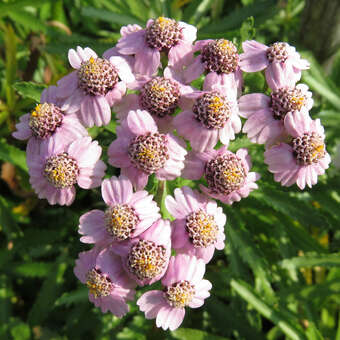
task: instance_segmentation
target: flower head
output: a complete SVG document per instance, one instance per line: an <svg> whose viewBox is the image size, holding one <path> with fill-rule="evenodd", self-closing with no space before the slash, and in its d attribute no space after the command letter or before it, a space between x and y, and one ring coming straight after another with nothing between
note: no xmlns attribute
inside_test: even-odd
<svg viewBox="0 0 340 340"><path fill-rule="evenodd" d="M284 186L291 186L295 182L302 191L306 185L310 187L317 183L317 179L318 175L322 175L328 167L330 162L330 157L326 150L324 139L324 130L319 119L313 120L309 117L308 113L302 112L289 112L284 121L285 127L291 138L289 144L285 143L281 143L272 147L265 152L265 162L268 166L270 172L274 173L274 180L280 182Z"/></svg>
<svg viewBox="0 0 340 340"><path fill-rule="evenodd" d="M194 48L195 52L200 51L200 55L196 57L194 61L185 69L184 78L185 83L189 83L197 78L206 71L207 74L203 84L208 82L222 85L227 84L231 84L231 86L235 86L240 93L243 84L242 75L239 65L239 57L236 46L231 41L223 39L219 39L217 40L207 40L197 41Z"/></svg>
<svg viewBox="0 0 340 340"><path fill-rule="evenodd" d="M148 195L147 191L141 191L133 192L132 185L127 177L122 175L118 178L114 176L109 179L105 179L102 183L101 187L103 199L107 206L105 212L100 210L91 210L80 217L79 233L82 234L81 241L85 243L118 242L138 236L153 224L157 220L161 217L159 213L159 209L156 203L152 199L152 195Z"/></svg>
<svg viewBox="0 0 340 340"><path fill-rule="evenodd" d="M39 154L35 155L28 159L28 163L30 178L30 183L40 198L46 198L50 204L71 205L74 199L76 194L74 185L76 184L85 189L93 188L99 186L106 169L106 165L99 159L102 151L97 141L92 141L90 137L82 137L65 147L61 144L56 145L52 139L47 144L43 144Z"/></svg>
<svg viewBox="0 0 340 340"><path fill-rule="evenodd" d="M176 218L172 223L172 247L179 253L183 253L201 258L207 263L210 261L213 255L215 248L220 250L224 248L224 226L226 222L226 217L221 208L217 207L216 202L208 199L204 196L193 190L185 186L184 187L175 189L174 194L175 198L167 196L165 202L168 211Z"/></svg>
<svg viewBox="0 0 340 340"><path fill-rule="evenodd" d="M193 92L192 87L183 85L178 81L173 78L170 69L167 67L164 71L164 76L148 76L138 77L136 81L128 86L130 87L128 88L139 91L139 93L133 94L129 94L123 98L119 104L115 106L115 110L119 119L121 120L125 119L129 111L138 109L148 111L155 121L160 131L164 132L168 132L173 129L172 122L175 111L179 105L181 97L185 94Z"/></svg>
<svg viewBox="0 0 340 340"><path fill-rule="evenodd" d="M181 107L183 111L175 117L173 123L179 135L189 140L193 150L201 152L214 148L219 140L221 143L227 145L229 141L235 138L235 134L241 131L241 121L238 115L237 94L235 87L224 87L214 84L206 84L203 91L197 91L183 96Z"/></svg>
<svg viewBox="0 0 340 340"><path fill-rule="evenodd" d="M259 93L255 93L242 96L239 100L239 105L240 115L248 120L244 125L243 130L251 141L261 144L270 144L287 134L284 125L284 119L289 112L307 112L312 108L313 104L312 93L308 91L308 87L304 84L299 84L295 86L289 86L284 82L281 86L272 91L270 97Z"/></svg>
<svg viewBox="0 0 340 340"><path fill-rule="evenodd" d="M273 85L282 77L282 73L288 73L293 83L296 83L301 77L301 70L309 69L309 62L306 60L301 58L298 52L296 52L295 47L291 46L287 43L283 42L276 42L269 46L260 43L254 40L242 42L242 46L244 53L240 55L240 66L243 72L254 72L266 69L265 73L267 82L272 89Z"/></svg>
<svg viewBox="0 0 340 340"><path fill-rule="evenodd" d="M139 190L144 188L150 174L154 173L159 180L173 179L179 176L184 165L184 157L187 153L178 138L170 134L163 134L159 133L156 125L149 113L145 111L138 110L136 111L130 111L126 119L117 130L117 139L111 143L108 151L110 164L122 168L122 173L128 177L136 188Z"/></svg>
<svg viewBox="0 0 340 340"><path fill-rule="evenodd" d="M75 114L68 114L68 112L61 109L61 102L56 97L56 86L50 86L42 92L40 102L31 113L23 115L20 119L20 122L16 125L17 131L13 132L13 137L22 140L28 139L27 156L29 157L40 152L40 145L47 142L49 139L53 139L54 143L58 144L62 143L66 145L77 139L87 135L87 131L82 125Z"/></svg>
<svg viewBox="0 0 340 340"><path fill-rule="evenodd" d="M149 228L137 237L130 240L115 244L112 248L113 251L122 257L122 262L127 274L141 286L154 283L163 276L167 268L171 251L171 242L170 235L171 233L170 224L168 220L159 219Z"/></svg>
<svg viewBox="0 0 340 340"><path fill-rule="evenodd" d="M160 17L156 19L151 19L147 22L146 29L140 29L128 34L124 34L118 42L117 47L120 54L127 55L134 55L135 59L134 70L141 75L153 75L161 65L160 60L160 54L163 52L167 53L169 61L167 65L179 68L193 57L192 47L192 43L196 38L197 29L193 26L164 17Z"/></svg>
<svg viewBox="0 0 340 340"><path fill-rule="evenodd" d="M156 290L149 291L145 293L138 299L137 304L142 312L144 312L147 319L151 319L156 318L156 323L157 327L161 327L165 330L170 329L171 331L177 329L183 321L185 314L185 307L196 308L200 307L204 304L204 300L210 296L209 290L212 288L211 282L202 278L205 272L205 266L204 261L193 256L180 254L175 257L171 257L168 269L162 281L164 287L164 291Z"/></svg>
<svg viewBox="0 0 340 340"><path fill-rule="evenodd" d="M76 265L74 269L74 273L80 281L88 287L89 291L89 299L95 306L100 308L103 313L109 311L119 318L123 316L130 310L125 300L133 300L135 293L134 288L136 285L125 273L121 264L120 258L107 248L102 250L98 246L89 251L80 253L79 257L76 261Z"/></svg>
<svg viewBox="0 0 340 340"><path fill-rule="evenodd" d="M135 80L128 63L124 58L117 56L110 57L109 60L98 57L96 53L89 48L82 49L79 45L76 50L70 49L68 53L69 62L75 71L58 81L57 96L63 103L62 108L71 112L78 112L81 120L85 126L91 127L95 125L99 126L108 124L111 118L111 111L110 107L115 103L121 100L126 91L126 84Z"/></svg>
<svg viewBox="0 0 340 340"><path fill-rule="evenodd" d="M251 191L258 188L255 181L259 179L260 175L254 172L249 172L251 165L251 161L247 149L239 149L236 153L229 152L225 146L217 150L211 150L201 153L197 153L191 152L186 161L186 166L183 172L182 177L190 179L200 179L203 174L208 184L208 188L200 184L200 189L206 194L211 197L219 200L224 203L231 204L236 201L240 201L243 198L248 196Z"/></svg>

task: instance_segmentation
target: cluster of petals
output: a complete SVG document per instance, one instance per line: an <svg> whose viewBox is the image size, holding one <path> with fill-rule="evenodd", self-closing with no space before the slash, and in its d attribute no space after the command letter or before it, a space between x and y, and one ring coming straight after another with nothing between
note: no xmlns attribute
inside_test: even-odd
<svg viewBox="0 0 340 340"><path fill-rule="evenodd" d="M203 176L207 180L208 186L200 184L200 188L203 193L222 202L230 205L234 202L238 202L243 198L247 197L252 190L259 188L255 182L260 178L260 174L249 171L252 165L248 150L244 148L239 149L236 153L229 151L225 145L217 150L214 149L200 153L190 152L186 160L186 164L182 176L187 179L198 180Z"/></svg>
<svg viewBox="0 0 340 340"><path fill-rule="evenodd" d="M221 86L218 84L206 82L203 87L203 91L196 91L184 95L180 105L182 111L174 119L173 124L180 136L190 141L190 144L193 150L200 152L213 149L219 140L223 145L228 145L230 140L235 139L235 134L240 132L242 124L239 116L237 100L237 90L235 86Z"/></svg>
<svg viewBox="0 0 340 340"><path fill-rule="evenodd" d="M71 205L76 195L75 185L87 189L101 186L103 210L90 210L80 217L78 230L81 242L95 245L91 250L80 253L73 272L89 290L89 300L103 312L109 311L120 318L129 311L128 301L134 300L136 286L144 287L161 280L163 289L147 291L138 299L137 304L147 319L156 319L156 326L174 331L183 321L186 307L199 308L210 294L211 283L203 278L207 264L211 261L215 251L224 249L226 216L215 200L230 205L246 197L258 187L259 174L251 171L252 164L247 149L242 148L234 153L228 150L229 143L242 130L252 142L265 145L265 162L276 180L286 187L296 183L300 189L314 185L331 161L326 149L324 130L319 121L310 119L309 112L313 105L312 95L306 84L297 84L301 77L301 71L309 68L309 64L289 44L280 42L267 46L253 40L242 43L243 53L239 55L236 46L230 41L224 39L195 41L197 30L194 26L165 17L148 20L145 29L136 24L122 27L117 45L107 50L100 58L90 47L69 49L68 59L73 71L42 92L40 102L32 112L21 117L12 136L21 140L27 140L27 160L31 184L39 198L46 198L50 204ZM161 218L160 210L153 197L145 189L152 174L160 181L174 180L180 176L192 180L201 180L200 192L187 186L175 189L173 195L167 195L164 201L165 207L174 219L170 221ZM120 176L103 179L107 167L101 159L102 148L88 136L87 127L108 125L111 120L111 108L115 112L117 120L116 137L108 147L108 163L120 169ZM242 72L263 71L271 91L269 95L254 93L241 96L243 85ZM205 78L201 90L194 87L195 82L202 74ZM168 64L163 68L163 58L167 58ZM243 129L240 117L246 119ZM188 154L185 139L190 145ZM171 256L173 249L177 256Z"/></svg>
<svg viewBox="0 0 340 340"><path fill-rule="evenodd" d="M108 59L98 58L97 54L91 49L87 47L84 49L78 46L76 50L70 49L68 53L69 62L75 70L58 81L57 93L57 97L63 101L62 109L73 113L77 113L83 124L87 127L107 125L111 119L111 107L122 98L126 91L126 84L134 81L134 76L127 61L123 58L118 56L113 56Z"/></svg>
<svg viewBox="0 0 340 340"><path fill-rule="evenodd" d="M149 112L155 121L160 131L168 132L173 130L172 121L174 112L180 104L183 95L193 92L193 87L185 85L175 79L169 67L164 68L163 77L146 75L137 77L135 82L129 84L127 88L140 92L128 94L114 107L118 120L122 121L126 118L128 113L132 110L145 110Z"/></svg>
<svg viewBox="0 0 340 340"><path fill-rule="evenodd" d="M221 207L218 207L215 201L210 200L205 196L186 186L174 190L174 197L167 196L165 202L167 209L175 219L172 223L172 246L176 253L182 253L195 256L207 263L212 259L215 249L222 250L225 246L224 242L225 238L224 231L224 227L226 223L226 216L223 212Z"/></svg>
<svg viewBox="0 0 340 340"><path fill-rule="evenodd" d="M272 147L265 152L265 162L268 166L270 172L274 173L274 179L279 182L284 186L290 186L295 183L302 190L306 185L311 188L317 181L317 177L323 174L328 167L330 162L330 157L325 148L324 139L325 138L324 131L319 119L312 120L307 112L290 112L285 119L285 127L290 136L290 143L281 143Z"/></svg>
<svg viewBox="0 0 340 340"><path fill-rule="evenodd" d="M79 239L85 243L94 243L105 244L122 241L129 238L134 238L142 233L161 217L159 213L159 208L153 200L153 196L149 195L147 191L141 191L133 192L133 188L131 183L127 177L122 175L118 178L114 176L109 179L105 179L101 185L101 190L103 199L107 207L105 211L97 210L92 210L84 214L80 218L79 233L83 236Z"/></svg>
<svg viewBox="0 0 340 340"><path fill-rule="evenodd" d="M295 47L291 46L287 43L283 42L277 42L269 46L263 44L254 40L246 41L241 44L244 52L240 56L240 67L242 71L249 72L255 72L265 70L266 79L269 86L273 89L275 81L280 77L280 69L285 66L291 74L295 82L299 81L301 77L301 70L309 69L310 65L307 60L301 58L299 53L296 51Z"/></svg>
<svg viewBox="0 0 340 340"><path fill-rule="evenodd" d="M102 150L97 141L92 141L91 137L83 137L74 141L66 147L62 144L56 144L52 138L46 143L42 144L39 153L33 154L27 160L29 169L30 183L40 198L44 198L48 200L49 204L69 205L73 203L76 193L75 184L82 188L87 189L94 188L100 186L102 178L105 173L106 167L105 163L100 160Z"/></svg>
<svg viewBox="0 0 340 340"><path fill-rule="evenodd" d="M156 326L164 329L174 330L178 328L184 319L186 306L193 308L197 308L202 306L206 298L210 296L209 290L212 288L211 282L202 278L205 272L205 265L204 261L195 257L184 254L180 254L171 258L167 271L162 280L163 290L152 290L145 293L137 300L137 305L145 314L146 319L152 319L156 318Z"/></svg>
<svg viewBox="0 0 340 340"><path fill-rule="evenodd" d="M89 288L88 296L90 301L104 313L108 311L119 317L123 316L129 311L129 307L127 301L134 300L136 283L127 276L121 265L119 257L112 252L109 248L103 248L97 246L89 251L80 253L74 269L74 273L79 280Z"/></svg>
<svg viewBox="0 0 340 340"><path fill-rule="evenodd" d="M122 31L122 36L117 44L118 52L123 55L134 55L135 59L134 66L134 71L139 74L144 75L153 75L161 65L161 52L167 52L168 60L168 66L178 66L186 63L193 58L192 44L196 37L197 29L193 26L180 21L178 22L170 18L158 17L160 18L148 20L145 30L137 25L129 26Z"/></svg>
<svg viewBox="0 0 340 340"><path fill-rule="evenodd" d="M117 129L117 139L112 142L108 151L109 159L109 163L114 166L121 168L121 173L129 178L135 188L139 190L144 188L147 183L150 174L155 173L156 178L160 180L172 180L180 176L181 171L184 167L185 156L187 153L182 141L177 137L171 134L162 134L158 133L158 128L155 122L151 116L147 111L138 110L134 111L130 111L127 117ZM157 159L157 167L154 166Z"/></svg>

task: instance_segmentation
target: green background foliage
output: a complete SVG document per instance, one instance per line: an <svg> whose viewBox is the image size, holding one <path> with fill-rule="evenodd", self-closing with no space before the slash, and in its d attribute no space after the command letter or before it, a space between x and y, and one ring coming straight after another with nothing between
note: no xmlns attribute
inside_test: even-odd
<svg viewBox="0 0 340 340"><path fill-rule="evenodd" d="M301 34L301 18L305 3L301 0L125 0L3 0L0 4L0 161L1 169L0 194L0 339L28 340L101 339L141 340L148 339L220 340L235 339L268 340L283 339L340 340L339 306L340 298L340 219L339 206L340 170L332 165L316 186L301 192L295 187L283 188L275 182L263 163L263 146L251 144L242 133L230 146L232 152L243 146L249 148L255 171L261 173L260 188L243 201L222 207L227 215L225 250L216 253L212 262L208 264L206 276L213 284L212 295L201 309L188 310L182 327L174 332L165 332L156 328L153 320L146 320L133 303L128 315L121 319L101 312L88 302L87 289L78 282L73 273L74 262L79 252L90 248L80 243L77 231L79 216L89 210L104 207L98 188L90 191L78 190L76 202L70 207L49 206L45 200L38 200L29 185L25 154L25 144L10 137L20 116L33 109L44 87L53 84L70 71L66 58L68 48L88 46L101 53L116 43L121 25L136 23L144 25L147 19L164 15L198 26L198 39L223 37L232 40L240 49L242 41L254 38L267 44L277 41L286 41L296 46L311 63L311 69L303 73L303 81L313 90L315 103L311 113L313 118L320 118L326 129L328 150L334 160L340 133L340 49L334 56L326 70L305 46ZM115 122L105 127L89 129L92 137L97 138L103 147L105 162L107 147L115 137ZM245 93L266 91L264 76L260 73L245 75ZM176 186L188 185L188 181L180 178L166 184L166 192L171 194ZM157 183L152 177L147 187L153 192L157 193ZM117 175L119 170L109 166L108 175ZM168 214L162 205L163 217Z"/></svg>

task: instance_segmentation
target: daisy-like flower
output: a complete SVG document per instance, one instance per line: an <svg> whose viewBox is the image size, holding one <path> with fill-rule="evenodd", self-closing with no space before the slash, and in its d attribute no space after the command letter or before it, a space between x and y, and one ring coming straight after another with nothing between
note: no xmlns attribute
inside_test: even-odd
<svg viewBox="0 0 340 340"><path fill-rule="evenodd" d="M171 257L167 272L162 280L162 284L165 290L152 290L145 293L137 300L137 304L142 312L144 312L146 319L152 319L156 318L156 326L173 331L179 327L183 320L185 315L185 307L196 308L200 307L204 304L204 300L210 296L209 290L212 288L212 284L207 280L203 279L205 271L205 265L204 261L193 256L180 254L175 257Z"/></svg>
<svg viewBox="0 0 340 340"><path fill-rule="evenodd" d="M126 302L128 300L134 300L136 283L127 276L121 264L120 258L107 248L102 250L98 246L89 251L80 253L74 269L74 273L79 280L88 287L89 291L88 298L95 306L100 308L103 313L109 311L118 317L122 317L129 311L129 307Z"/></svg>
<svg viewBox="0 0 340 340"><path fill-rule="evenodd" d="M172 223L172 246L176 251L176 253L183 253L201 258L206 264L210 261L213 255L215 248L219 250L224 249L225 243L224 226L226 222L226 217L221 208L217 206L216 202L209 199L188 187L176 188L174 192L175 199L171 196L167 196L165 201L166 207L170 214L176 218Z"/></svg>
<svg viewBox="0 0 340 340"><path fill-rule="evenodd" d="M148 21L145 29L141 29L131 32L131 26L128 34L124 34L117 44L118 52L124 55L135 55L134 71L142 75L153 75L161 65L160 58L162 51L168 54L168 65L178 67L190 61L193 57L192 44L196 37L197 29L193 26L180 21L180 22L164 17L160 17Z"/></svg>
<svg viewBox="0 0 340 340"><path fill-rule="evenodd" d="M190 141L192 149L199 152L214 148L219 140L223 144L227 145L229 141L235 138L235 133L240 132L242 124L238 114L237 91L236 87L224 87L207 83L203 86L205 91L196 91L183 96L185 100L182 100L180 106L183 111L174 118L173 124L179 135Z"/></svg>
<svg viewBox="0 0 340 340"><path fill-rule="evenodd" d="M204 40L195 42L194 51L196 52L200 51L200 55L196 57L194 61L186 68L184 76L185 83L189 83L196 79L205 72L207 73L204 82L206 82L223 85L230 84L235 87L241 92L243 82L242 75L239 65L239 57L236 46L230 41L223 39L219 39L217 40Z"/></svg>
<svg viewBox="0 0 340 340"><path fill-rule="evenodd" d="M304 84L292 85L287 81L281 81L277 84L280 86L273 88L270 97L260 93L247 94L239 98L239 111L241 116L248 119L243 127L243 132L247 134L248 138L253 142L260 144L271 144L286 134L284 126L284 120L287 114L291 112L309 112L313 105L312 93L308 90L308 86Z"/></svg>
<svg viewBox="0 0 340 340"><path fill-rule="evenodd" d="M97 141L92 141L91 137L82 137L73 142L67 147L61 144L55 144L52 139L47 143L41 145L40 153L32 156L28 163L30 178L30 183L40 198L46 198L50 204L71 205L75 197L76 191L74 186L76 183L82 188L87 189L100 186L101 180L105 173L106 165L99 159L101 155L102 150Z"/></svg>
<svg viewBox="0 0 340 340"><path fill-rule="evenodd" d="M155 77L147 76L139 77L137 81L129 85L129 89L138 90L140 94L129 94L122 99L114 108L120 120L125 119L129 111L139 109L148 111L152 116L156 123L160 131L172 131L172 125L173 115L179 104L181 97L185 94L193 92L192 86L186 86L174 79L168 67L164 71L164 76L153 76Z"/></svg>
<svg viewBox="0 0 340 340"><path fill-rule="evenodd" d="M159 209L156 203L152 200L153 196L149 195L147 191L140 191L133 193L132 185L127 177L122 175L118 178L114 176L103 181L101 186L102 196L107 206L105 212L100 210L91 210L80 217L79 233L83 235L80 240L85 243L117 242L138 236L153 224L157 220L161 217L159 213Z"/></svg>
<svg viewBox="0 0 340 340"><path fill-rule="evenodd" d="M171 253L171 232L170 223L168 220L158 219L151 227L135 238L118 243L113 245L111 248L117 255L121 256L124 269L131 278L136 281L139 286L149 285L159 280L164 274L168 266Z"/></svg>
<svg viewBox="0 0 340 340"><path fill-rule="evenodd" d="M290 186L296 183L298 187L302 190L307 186L311 188L317 181L318 175L322 175L328 167L331 160L329 154L327 153L324 141L324 129L321 124L319 119L313 121L306 112L291 112L286 115L284 122L286 130L292 138L289 144L281 143L272 147L265 152L265 162L268 166L270 172L274 173L274 177L275 181L280 182L284 186Z"/></svg>
<svg viewBox="0 0 340 340"><path fill-rule="evenodd" d="M235 153L227 150L227 147L223 146L218 150L211 150L201 153L197 153L191 152L187 158L185 169L183 170L182 177L194 180L199 180L204 174L208 187L200 185L200 189L206 194L211 197L219 200L224 203L231 205L234 201L239 201L243 198L248 196L251 191L258 188L257 184L254 182L261 177L257 172L249 172L251 166L251 162L248 150L244 148L240 149Z"/></svg>
<svg viewBox="0 0 340 340"><path fill-rule="evenodd" d="M71 65L76 70L58 81L57 93L57 97L63 101L62 109L71 112L78 112L81 120L86 127L107 125L110 121L111 117L111 111L110 107L120 100L126 91L126 83L134 81L134 77L128 64L124 58L117 56L110 57L109 60L98 57L96 53L88 47L84 49L78 46L77 51L70 49L68 53L68 58Z"/></svg>
<svg viewBox="0 0 340 340"><path fill-rule="evenodd" d="M184 166L184 158L187 153L185 149L181 144L181 140L170 134L163 134L159 133L155 122L149 113L145 111L138 110L136 111L130 111L127 117L117 129L117 139L111 143L108 152L110 165L121 168L121 173L127 176L137 190L143 189L147 183L149 175L154 173L159 180L172 180L179 176Z"/></svg>
<svg viewBox="0 0 340 340"><path fill-rule="evenodd" d="M16 126L17 130L11 135L20 140L28 140L27 151L28 156L32 154L39 154L41 143L45 142L49 139L53 139L55 144L62 144L67 145L77 139L88 135L87 131L79 121L75 114L67 114L68 112L61 111L61 103L56 97L56 86L50 86L42 92L40 102L31 113L26 114L20 117L20 122Z"/></svg>
<svg viewBox="0 0 340 340"><path fill-rule="evenodd" d="M269 46L267 46L254 40L246 41L241 44L244 52L240 56L240 66L242 71L249 72L257 72L265 69L265 74L267 82L272 89L273 82L275 82L280 75L280 66L285 65L288 72L291 72L295 82L301 79L301 70L305 70L309 68L310 64L307 60L301 58L298 52L296 52L295 47L291 46L287 43L283 42L276 42Z"/></svg>

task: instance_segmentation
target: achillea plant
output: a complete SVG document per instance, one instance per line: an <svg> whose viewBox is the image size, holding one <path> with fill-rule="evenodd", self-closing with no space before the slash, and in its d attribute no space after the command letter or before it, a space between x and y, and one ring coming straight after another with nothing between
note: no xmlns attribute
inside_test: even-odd
<svg viewBox="0 0 340 340"><path fill-rule="evenodd" d="M105 210L91 209L80 217L79 225L80 241L95 245L90 251L80 253L74 271L77 278L89 288L89 300L104 312L108 311L121 318L129 311L128 300L135 300L135 286L147 287L160 280L164 290L149 290L139 297L137 304L147 319L156 319L156 327L173 330L182 324L186 307L197 308L202 306L213 284L202 278L216 249L223 250L226 241L224 231L227 219L222 209L223 204L231 205L252 194L258 187L259 173L251 170L252 164L247 148L240 148L235 152L228 150L229 141L236 139L242 128L241 117L246 118L243 129L252 143L265 144L265 161L275 180L285 186L296 184L301 189L315 185L331 161L325 146L324 130L319 120L312 120L308 114L314 103L306 85L296 83L309 65L288 43L277 42L268 47L254 40L243 42L243 53L239 55L236 45L225 39L196 41L196 27L168 18L161 17L148 20L145 30L137 25L122 27L119 42L100 57L89 47L72 49L67 54L74 71L43 92L40 102L32 113L22 116L13 135L16 139L29 139L27 146L27 159L31 184L39 198L46 198L50 204L71 205L76 195L74 184L86 189L101 187L102 196L106 206ZM109 164L121 170L119 178L106 171L107 167L101 159L102 147L88 136L85 127L108 125L112 120L111 109L117 113L116 139L112 141L107 151ZM243 72L255 72L265 70L265 76L272 93L254 93L243 95ZM189 180L186 186L174 189L173 197L164 191L164 181L173 181L180 176ZM200 88L195 87L196 79L203 76ZM153 192L150 183L159 183L157 191Z"/></svg>

